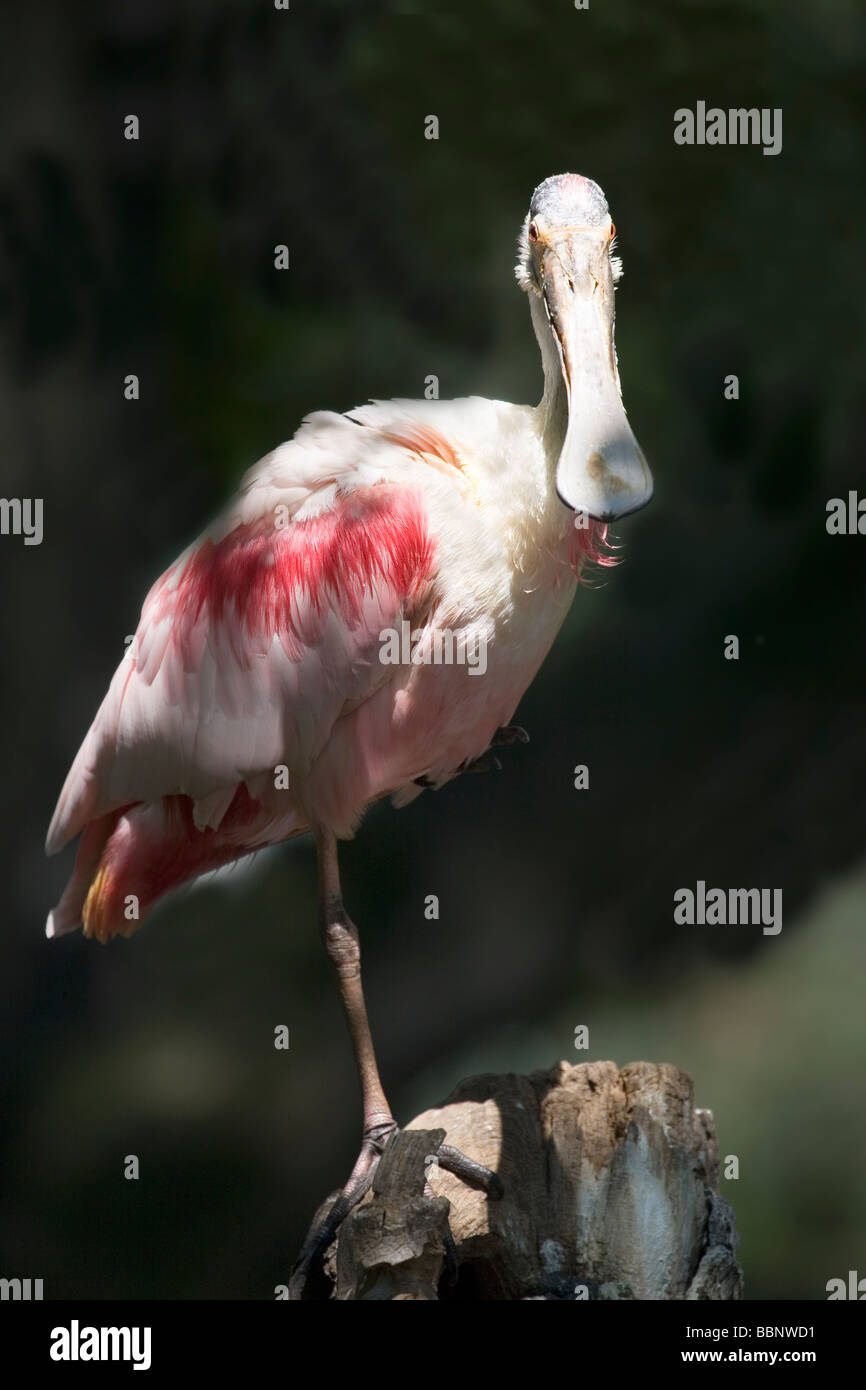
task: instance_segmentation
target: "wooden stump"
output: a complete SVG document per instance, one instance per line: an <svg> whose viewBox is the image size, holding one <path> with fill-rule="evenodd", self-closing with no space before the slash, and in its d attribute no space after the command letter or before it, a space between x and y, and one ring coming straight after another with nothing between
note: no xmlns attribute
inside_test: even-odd
<svg viewBox="0 0 866 1390"><path fill-rule="evenodd" d="M711 1111L694 1108L692 1079L671 1065L637 1062L619 1069L612 1061L571 1065L562 1061L546 1073L477 1076L461 1083L442 1107L424 1112L392 1140L378 1168L372 1191L344 1223L325 1260L328 1296L345 1300L600 1299L736 1299L742 1296L742 1275L734 1256L737 1242L733 1210L718 1194L718 1155ZM468 1187L430 1160L445 1133L448 1143L499 1173L505 1193L497 1202Z"/></svg>

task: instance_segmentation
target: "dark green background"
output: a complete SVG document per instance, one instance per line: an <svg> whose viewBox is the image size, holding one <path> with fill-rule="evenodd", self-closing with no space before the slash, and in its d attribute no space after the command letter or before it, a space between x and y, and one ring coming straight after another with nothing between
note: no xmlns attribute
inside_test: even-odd
<svg viewBox="0 0 866 1390"><path fill-rule="evenodd" d="M0 538L3 816L1 1275L44 1278L46 1297L272 1297L318 1200L345 1176L357 1148L359 1115L348 1044L315 931L313 850L307 841L260 856L253 870L170 901L130 943L44 942L40 931L72 862L43 860L42 836L67 767L104 691L150 582L211 516L250 463L292 433L305 413L393 395L417 396L435 372L443 394L537 400L541 373L525 301L513 282L514 240L535 183L565 169L592 175L607 191L625 263L616 327L625 404L657 479L653 507L619 528L626 563L579 597L553 653L519 711L533 743L505 754L502 774L464 779L398 813L379 806L343 856L347 903L362 928L371 1014L391 1104L406 1119L475 1069L532 1070L562 1058L673 1061L694 1075L698 1103L714 1109L722 1154L739 1155L740 1180L722 1185L738 1214L748 1297L822 1298L828 1278L866 1270L864 931L864 538L826 535L826 500L866 484L864 464L864 17L857 3L713 3L474 3L470 20L429 3L391 14L352 4L220 0L71 6L46 0L5 18L0 55L0 492L45 498L44 544ZM774 939L753 928L676 928L672 893L696 882L784 889L784 932ZM673 112L696 104L783 108L783 151L675 146ZM575 763L590 764L591 791L572 790ZM575 1024L590 1024L591 1052L573 1051ZM123 402L126 373L140 374L142 400ZM273 246L290 245L291 271L273 271ZM142 1179L123 1181L123 1156L140 1155ZM740 635L740 662L721 657L727 633ZM725 374L739 374L740 401L722 399ZM140 116L140 142L123 140L123 117ZM277 1023L291 1028L290 1053L272 1047ZM440 895L440 922L423 918L428 893ZM439 142L422 138L428 113L440 117Z"/></svg>

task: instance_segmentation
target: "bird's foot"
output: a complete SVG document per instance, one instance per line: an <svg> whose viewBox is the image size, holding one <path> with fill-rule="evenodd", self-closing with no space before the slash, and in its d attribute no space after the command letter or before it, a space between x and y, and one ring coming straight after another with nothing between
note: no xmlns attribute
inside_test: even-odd
<svg viewBox="0 0 866 1390"><path fill-rule="evenodd" d="M364 1132L361 1149L346 1185L317 1212L291 1273L289 1284L289 1297L293 1302L316 1296L313 1288L321 1281L323 1257L334 1240L343 1221L360 1202L372 1186L376 1170L387 1146L398 1136L399 1128L395 1122L373 1126ZM485 1192L490 1200L500 1200L503 1194L502 1184L498 1174L444 1142L431 1157L443 1169L452 1173L466 1185ZM448 1253L450 1265L456 1264L456 1253L450 1240Z"/></svg>
<svg viewBox="0 0 866 1390"><path fill-rule="evenodd" d="M494 748L511 746L517 743L527 744L530 740L527 731L519 726L503 726L496 730L487 749L476 759L466 759L451 776L467 773L476 773L502 770L502 764L493 752ZM438 780L425 773L414 779L415 784L424 788L435 788L442 785L442 779Z"/></svg>
<svg viewBox="0 0 866 1390"><path fill-rule="evenodd" d="M450 1172L468 1186L485 1192L491 1200L501 1200L504 1194L503 1186L498 1174L450 1145L441 1144L435 1156L440 1167Z"/></svg>
<svg viewBox="0 0 866 1390"><path fill-rule="evenodd" d="M503 768L500 760L493 754L493 749L511 746L518 743L527 744L529 740L529 736L525 729L519 726L503 726L496 730L487 749L476 759L466 761L458 771L463 772L474 772L499 771Z"/></svg>
<svg viewBox="0 0 866 1390"><path fill-rule="evenodd" d="M317 1212L292 1271L289 1283L289 1296L292 1301L305 1298L311 1278L320 1265L323 1256L345 1218L366 1194L372 1184L376 1169L388 1143L398 1132L398 1127L394 1121L369 1127L364 1132L360 1151L348 1180L332 1202L330 1197L322 1209Z"/></svg>
<svg viewBox="0 0 866 1390"><path fill-rule="evenodd" d="M528 732L520 726L502 726L492 736L490 747L499 747L510 746L516 743L528 744L530 740Z"/></svg>

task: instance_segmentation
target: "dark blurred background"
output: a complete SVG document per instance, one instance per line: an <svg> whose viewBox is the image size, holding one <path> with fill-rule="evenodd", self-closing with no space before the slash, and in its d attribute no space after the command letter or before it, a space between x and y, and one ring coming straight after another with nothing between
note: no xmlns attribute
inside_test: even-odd
<svg viewBox="0 0 866 1390"><path fill-rule="evenodd" d="M823 1297L828 1278L866 1270L864 926L864 537L826 534L826 500L865 486L864 14L854 0L812 6L760 0L655 5L595 0L587 12L525 0L477 0L470 18L427 2L389 12L331 1L276 11L269 0L134 0L77 7L49 0L3 18L0 169L0 492L45 500L43 545L0 537L3 763L0 1276L44 1277L46 1297L273 1297L318 1201L349 1172L361 1124L351 1053L316 932L313 847L305 840L167 903L129 943L45 942L42 923L69 873L73 853L45 861L43 835L66 770L105 690L149 584L233 491L242 472L316 408L346 409L370 397L419 396L432 372L443 394L537 401L542 376L525 300L513 281L514 241L534 185L554 171L586 172L604 186L618 227L626 274L618 292L617 338L626 407L657 478L654 505L619 529L626 563L578 597L560 640L518 713L533 743L504 753L502 773L463 779L399 812L380 805L342 855L347 904L362 928L369 1006L391 1103L405 1120L473 1071L546 1068L558 1058L671 1061L693 1074L698 1103L714 1109L722 1155L738 1154L741 1178L721 1185L738 1214L748 1297ZM673 892L696 883L783 888L785 929L675 927ZM676 146L673 112L696 104L783 108L783 149ZM291 271L273 270L274 244L289 244ZM572 789L574 764L590 765L590 791ZM141 401L123 400L123 377L140 375ZM573 1051L576 1024L590 1025L591 1051ZM140 1181L123 1180L124 1155L140 1157ZM739 375L740 401L723 399L726 374ZM272 1046L278 1023L292 1030L288 1053ZM722 659L729 633L740 636L740 661ZM138 143L122 138L129 113L142 122ZM424 920L429 893L440 895L440 921ZM439 116L440 140L424 140L426 115Z"/></svg>

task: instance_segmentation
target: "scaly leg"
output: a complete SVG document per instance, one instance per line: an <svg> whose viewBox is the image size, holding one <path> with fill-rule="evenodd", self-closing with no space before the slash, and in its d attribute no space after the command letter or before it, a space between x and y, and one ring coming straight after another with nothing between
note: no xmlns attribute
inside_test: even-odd
<svg viewBox="0 0 866 1390"><path fill-rule="evenodd" d="M317 835L321 929L328 956L333 967L354 1050L361 1084L363 1115L362 1147L348 1180L324 1219L313 1224L293 1269L290 1284L290 1297L300 1299L313 1265L332 1242L341 1223L368 1191L383 1151L398 1128L388 1104L381 1083L362 989L359 933L344 908L340 884L336 840L332 832L321 830ZM495 1196L501 1195L501 1184L497 1174L445 1144L438 1153L439 1164L463 1180Z"/></svg>

